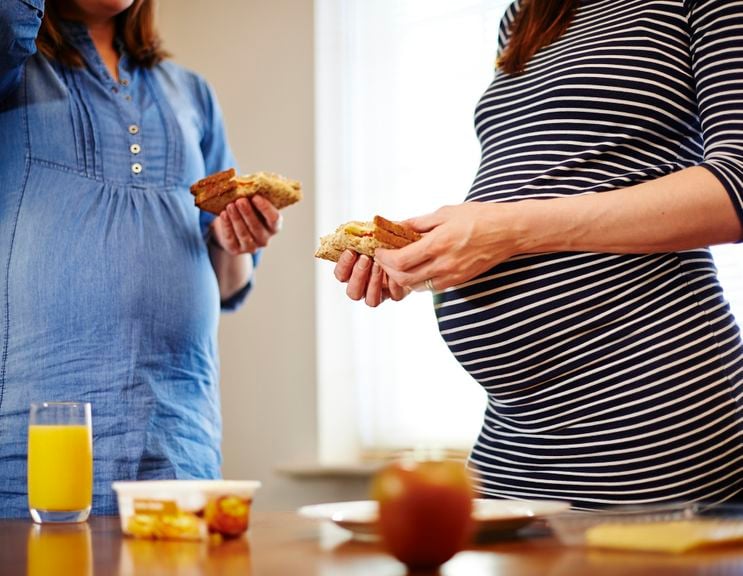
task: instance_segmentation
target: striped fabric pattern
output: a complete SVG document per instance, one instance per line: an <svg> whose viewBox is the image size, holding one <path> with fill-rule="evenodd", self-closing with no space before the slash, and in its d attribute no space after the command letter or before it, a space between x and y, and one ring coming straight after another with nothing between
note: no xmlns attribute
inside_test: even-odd
<svg viewBox="0 0 743 576"><path fill-rule="evenodd" d="M607 505L730 499L743 489L743 347L738 329L723 296L708 249L672 253L629 255L589 253L554 253L516 256L473 280L436 294L435 304L441 335L457 359L489 394L482 430L470 457L470 466L478 472L482 495L497 498L553 498L571 500L576 508L591 509ZM604 192L650 180L696 165L705 166L721 180L743 221L743 0L583 0L565 36L537 53L522 75L508 76L498 72L476 108L475 127L482 146L482 161L467 201L504 202ZM508 8L501 27L501 50L519 2Z"/></svg>

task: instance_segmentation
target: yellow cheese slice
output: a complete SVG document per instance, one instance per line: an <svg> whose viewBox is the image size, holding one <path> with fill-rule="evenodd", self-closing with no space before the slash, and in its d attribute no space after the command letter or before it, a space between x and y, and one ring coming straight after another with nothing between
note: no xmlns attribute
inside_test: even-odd
<svg viewBox="0 0 743 576"><path fill-rule="evenodd" d="M743 522L730 520L698 520L665 521L644 523L610 524L600 524L587 530L586 535L586 543L591 546L620 549L680 553L705 546L733 543L743 543Z"/></svg>
<svg viewBox="0 0 743 576"><path fill-rule="evenodd" d="M344 225L343 228L344 232L356 236L369 236L373 234L374 228L373 223L368 223L356 221L352 221Z"/></svg>

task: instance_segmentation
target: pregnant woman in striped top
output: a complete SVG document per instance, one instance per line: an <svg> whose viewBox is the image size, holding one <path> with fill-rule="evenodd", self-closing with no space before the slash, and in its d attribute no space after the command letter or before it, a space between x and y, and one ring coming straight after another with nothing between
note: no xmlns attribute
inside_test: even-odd
<svg viewBox="0 0 743 576"><path fill-rule="evenodd" d="M465 203L407 221L425 235L421 241L397 251L378 250L374 266L346 252L334 271L351 297L375 306L387 297L399 300L413 287L432 285L440 331L455 357L489 393L483 426L468 463L480 476L480 492L490 498L564 498L580 508L673 501L722 501L740 497L743 490L743 349L740 333L718 283L709 245L739 241L743 236L743 0L520 0L509 6L501 26L498 66L494 79L477 106L474 123L482 148L482 163Z"/></svg>

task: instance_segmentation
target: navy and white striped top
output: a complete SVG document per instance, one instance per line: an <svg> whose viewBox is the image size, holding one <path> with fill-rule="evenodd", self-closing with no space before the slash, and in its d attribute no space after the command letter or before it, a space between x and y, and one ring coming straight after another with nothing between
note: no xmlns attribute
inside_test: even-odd
<svg viewBox="0 0 743 576"><path fill-rule="evenodd" d="M483 428L470 457L470 465L479 472L482 495L499 498L553 498L571 500L577 508L684 500L724 501L743 490L743 349L739 331L724 299L708 249L631 256L591 253L556 253L516 256L470 281L437 294L436 308L441 334L458 360L489 393ZM522 75L507 76L499 72L477 106L475 121L483 158L467 201L496 202L600 193L654 179L695 165L703 165L722 181L743 221L743 0L582 0L567 33L535 55ZM508 9L501 27L501 50L519 2Z"/></svg>

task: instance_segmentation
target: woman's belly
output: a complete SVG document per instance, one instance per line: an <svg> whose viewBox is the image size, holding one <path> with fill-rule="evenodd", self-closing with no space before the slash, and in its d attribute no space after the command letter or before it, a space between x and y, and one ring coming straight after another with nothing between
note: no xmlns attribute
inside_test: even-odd
<svg viewBox="0 0 743 576"><path fill-rule="evenodd" d="M154 406L171 406L170 413L181 410L204 414L198 418L218 422L218 378L217 339L219 296L217 283L199 228L198 213L187 190L165 190L113 187L61 171L33 165L15 225L8 279L8 339L1 410L4 415L26 411L30 401L79 399L95 403L100 432L106 432L105 417L111 417L109 434L121 434L121 428L144 431ZM204 421L205 431L213 426Z"/></svg>
<svg viewBox="0 0 743 576"><path fill-rule="evenodd" d="M136 477L146 442L152 445L153 455L170 463L173 475L212 476L219 473L220 426L216 337L219 312L218 287L199 228L198 213L187 190L161 190L113 187L69 173L34 165L17 214L0 214L0 224L14 227L9 264L7 303L7 350L0 389L0 416L4 441L0 455L19 459L25 452L25 422L30 401L78 400L92 402L96 485L94 498L100 510L115 510L110 481ZM4 471L12 491L23 492L24 470L20 465Z"/></svg>
<svg viewBox="0 0 743 576"><path fill-rule="evenodd" d="M656 346L672 344L675 338L679 347L694 335L716 346L714 322L729 323L731 319L714 274L714 266L706 250L694 253L641 255L583 254L541 254L514 258L472 281L437 295L436 312L442 337L460 362L508 412L554 402L556 396L573 395L579 400L582 391L571 389L576 376L604 370L613 363L625 365L646 356Z"/></svg>
<svg viewBox="0 0 743 576"><path fill-rule="evenodd" d="M13 327L10 354L22 358L24 349L42 352L49 361L59 353L61 363L75 357L130 358L136 349L145 356L174 353L209 354L216 331L219 311L218 287L199 228L198 215L188 191L114 187L58 171L34 167L23 197L15 229L9 275L9 317Z"/></svg>

